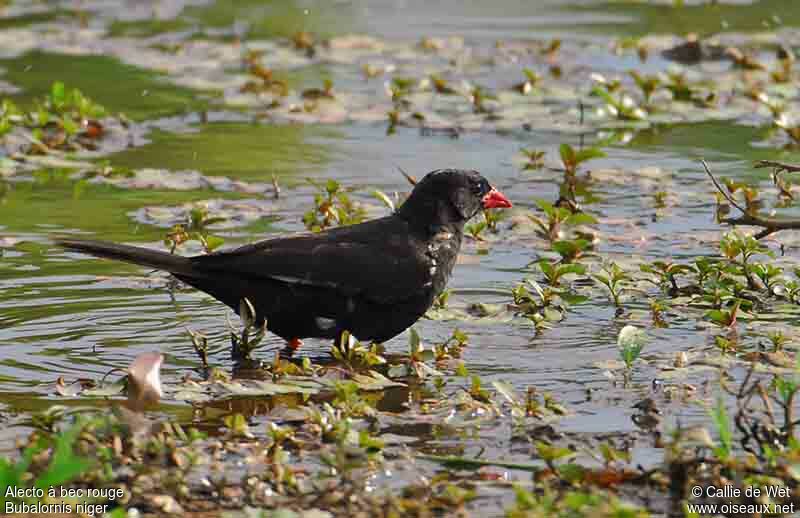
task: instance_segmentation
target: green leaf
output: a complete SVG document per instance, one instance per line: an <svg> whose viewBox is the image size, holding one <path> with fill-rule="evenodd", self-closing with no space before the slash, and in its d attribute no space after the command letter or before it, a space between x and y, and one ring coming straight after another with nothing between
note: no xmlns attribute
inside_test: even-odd
<svg viewBox="0 0 800 518"><path fill-rule="evenodd" d="M709 319L715 323L722 326L727 326L730 322L730 314L728 311L720 310L709 310L704 316Z"/></svg>
<svg viewBox="0 0 800 518"><path fill-rule="evenodd" d="M563 312L555 308L551 307L544 307L543 311L545 319L550 322L558 322L563 320L564 316Z"/></svg>
<svg viewBox="0 0 800 518"><path fill-rule="evenodd" d="M584 239L576 239L574 240L562 240L552 243L552 249L564 258L572 258L579 252L589 247L589 241Z"/></svg>
<svg viewBox="0 0 800 518"><path fill-rule="evenodd" d="M618 107L619 103L608 91L601 87L595 86L591 91L592 95L599 97L605 102L614 107Z"/></svg>
<svg viewBox="0 0 800 518"><path fill-rule="evenodd" d="M723 397L719 396L715 405L709 412L716 426L721 444L720 448L715 448L715 453L720 457L727 458L733 450L733 435L731 422L727 414L727 411Z"/></svg>
<svg viewBox="0 0 800 518"><path fill-rule="evenodd" d="M80 128L77 123L75 123L69 116L65 116L60 119L60 123L65 132L68 136L72 136L77 134Z"/></svg>
<svg viewBox="0 0 800 518"><path fill-rule="evenodd" d="M53 82L51 89L51 99L56 108L59 108L65 104L67 100L66 93L66 89L64 83L60 81Z"/></svg>
<svg viewBox="0 0 800 518"><path fill-rule="evenodd" d="M542 211L549 215L554 212L555 206L551 203L543 199L537 198L533 201Z"/></svg>
<svg viewBox="0 0 800 518"><path fill-rule="evenodd" d="M549 261L544 258L537 263L540 268L546 277L549 279L552 277L555 272L555 268L553 264Z"/></svg>
<svg viewBox="0 0 800 518"><path fill-rule="evenodd" d="M504 397L510 404L515 405L520 405L520 399L514 391L513 387L508 383L500 381L492 381L492 384L496 391Z"/></svg>
<svg viewBox="0 0 800 518"><path fill-rule="evenodd" d="M331 195L335 194L340 188L340 184L336 181L331 179L326 182L325 187L326 192Z"/></svg>
<svg viewBox="0 0 800 518"><path fill-rule="evenodd" d="M213 235L209 235L205 237L206 248L209 252L214 250L223 245L225 241L224 238L217 236Z"/></svg>
<svg viewBox="0 0 800 518"><path fill-rule="evenodd" d="M388 195L383 192L379 190L373 191L373 195L385 205L392 211L396 209L394 202Z"/></svg>
<svg viewBox="0 0 800 518"><path fill-rule="evenodd" d="M541 458L546 462L552 462L556 460L572 457L576 454L574 451L567 448L553 446L541 441L535 441L535 447L540 458Z"/></svg>
<svg viewBox="0 0 800 518"><path fill-rule="evenodd" d="M66 430L58 434L49 465L45 471L35 480L35 487L46 490L51 486L58 486L71 481L91 467L92 462L85 457L76 455L74 451L74 446L86 423L82 421L78 422Z"/></svg>
<svg viewBox="0 0 800 518"><path fill-rule="evenodd" d="M584 162L592 159L605 157L607 155L602 150L595 148L587 148L582 150L577 153L575 158L576 164L580 164Z"/></svg>
<svg viewBox="0 0 800 518"><path fill-rule="evenodd" d="M578 483L585 479L586 473L586 468L576 463L564 463L566 464L559 465L557 469L559 477L568 483Z"/></svg>
<svg viewBox="0 0 800 518"><path fill-rule="evenodd" d="M561 159L565 166L577 165L576 154L573 148L568 144L564 143L559 146L559 151Z"/></svg>
<svg viewBox="0 0 800 518"><path fill-rule="evenodd" d="M559 297L565 302L570 305L574 305L581 304L589 300L589 296L580 295L565 291L559 293Z"/></svg>
<svg viewBox="0 0 800 518"><path fill-rule="evenodd" d="M576 263L567 264L561 265L558 268L559 277L568 274L574 274L581 275L585 274L587 269L585 265Z"/></svg>
<svg viewBox="0 0 800 518"><path fill-rule="evenodd" d="M419 335L417 331L412 327L409 331L409 349L412 356L416 354L420 351L421 345L421 340Z"/></svg>
<svg viewBox="0 0 800 518"><path fill-rule="evenodd" d="M583 212L579 212L571 215L565 220L565 224L573 226L586 225L597 224L597 219L593 216L587 213Z"/></svg>

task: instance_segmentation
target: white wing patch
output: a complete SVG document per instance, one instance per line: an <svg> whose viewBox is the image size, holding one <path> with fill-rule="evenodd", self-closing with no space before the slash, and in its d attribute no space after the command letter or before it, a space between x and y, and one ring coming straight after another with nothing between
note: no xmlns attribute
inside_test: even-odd
<svg viewBox="0 0 800 518"><path fill-rule="evenodd" d="M311 286L322 287L338 288L339 286L337 283L326 281L321 282L309 280L309 279L290 276L278 275L270 275L269 277L276 280L290 284L295 284Z"/></svg>

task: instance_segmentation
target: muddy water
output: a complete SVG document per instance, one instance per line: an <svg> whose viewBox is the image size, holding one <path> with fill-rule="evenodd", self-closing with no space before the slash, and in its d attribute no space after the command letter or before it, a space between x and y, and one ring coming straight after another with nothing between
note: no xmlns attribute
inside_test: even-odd
<svg viewBox="0 0 800 518"><path fill-rule="evenodd" d="M231 245L302 228L301 215L312 206L313 191L304 179L333 179L361 189L354 194L375 216L387 213L369 193L374 189L405 192L408 188L397 167L419 176L435 168L460 167L480 170L514 202L518 212L534 209L534 198L556 200L561 172L521 170L520 148L548 150L548 165L555 165L559 143L591 143L609 135L592 126L565 129L558 121L538 120L534 129L464 131L457 138L401 126L387 136L385 118L374 122L274 124L258 116L262 107L227 107L211 87L190 88L191 67L164 75L160 67L134 66L130 40L149 38L153 46L184 40L228 41L232 38L276 39L306 28L331 36L361 31L389 41L415 42L424 37L458 37L488 55L497 40L562 39L569 63L587 83L589 72L614 73L640 66L634 55L609 51L620 38L643 35L725 32L747 34L774 27L800 26L800 3L767 1L737 6L690 6L678 11L662 5L586 2L433 2L378 2L296 3L290 8L258 2L155 2L163 17L158 23L132 15L121 21L104 3L86 2L85 11L21 9L4 26L61 33L95 30L105 38L98 57L79 37L71 50L48 39L2 61L3 80L19 89L12 97L23 104L46 91L56 78L78 87L113 112L123 112L145 128L142 143L96 159L120 168L190 171L268 186L274 174L284 188L280 199L272 200L268 187L260 194L205 188L126 188L75 180L69 171L47 169L7 179L0 201L0 410L11 415L41 409L55 402L76 404L53 395L57 377L98 379L113 368L124 367L139 353L156 349L166 354L165 381L172 384L199 365L184 328L206 332L213 345L212 363L229 368L224 306L201 293L172 286L166 278L135 267L66 254L48 244L49 235L66 233L157 246L174 219L150 217L147 208L176 208L195 201L212 200L234 204L256 200L260 213L217 232ZM769 139L763 123L740 119L673 123L624 130L625 138L605 147L608 156L590 164L598 179L589 186L595 200L585 207L599 218L597 256L627 265L635 259L680 258L715 254L720 227L713 221L713 192L697 161L702 157L725 175L768 183L766 175L756 176L747 163L760 158L800 159ZM601 291L596 291L587 303L572 308L565 321L537 335L523 318L461 318L423 319L415 326L426 341L445 340L456 326L471 336L464 358L471 372L490 380L505 380L521 390L530 385L555 394L571 411L559 426L566 432L623 432L635 430L631 404L651 394L659 371L647 362L636 369L630 388L610 384L600 364L617 359L616 334L627 323L650 327L646 302L632 302L621 319ZM511 299L503 293L533 271L531 262L548 255L545 241L507 229L485 244L468 240L451 283L453 308L460 311L475 303L505 304ZM677 351L700 351L711 347L711 332L698 328L696 319L672 314L669 328L648 328L651 339L644 358L667 360ZM299 64L284 71L289 81L306 89L332 77L337 87L359 91L364 81L351 67L344 70L332 63ZM481 74L483 85L506 84L520 79L519 66ZM706 415L701 407L676 405L668 420L692 421ZM326 362L328 344L310 341L301 353ZM656 209L651 198L657 190L667 190L674 201L665 209ZM670 65L656 54L641 68L652 73ZM188 416L188 405L167 401L162 411ZM654 458L647 443L636 450L637 461L646 463ZM405 351L405 333L386 344L389 350ZM280 341L269 340L260 356L269 360ZM461 444L460 453L469 454L487 444ZM790 255L799 251L791 239L786 248Z"/></svg>

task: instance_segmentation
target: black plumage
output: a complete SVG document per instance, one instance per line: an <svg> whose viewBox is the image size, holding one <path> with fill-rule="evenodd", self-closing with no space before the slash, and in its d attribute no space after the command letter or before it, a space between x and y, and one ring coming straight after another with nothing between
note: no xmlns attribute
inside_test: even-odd
<svg viewBox="0 0 800 518"><path fill-rule="evenodd" d="M61 239L56 242L68 249L165 270L184 282L213 296L237 311L244 297L254 305L258 321L266 319L268 330L290 341L305 337L338 338L345 329L359 339L381 342L390 339L410 326L430 308L436 296L444 290L453 269L462 241L464 224L483 208L510 207L510 202L489 184L478 172L448 169L431 172L417 184L404 204L392 215L351 226L266 240L232 250L191 257L185 257L138 247L93 241Z"/></svg>

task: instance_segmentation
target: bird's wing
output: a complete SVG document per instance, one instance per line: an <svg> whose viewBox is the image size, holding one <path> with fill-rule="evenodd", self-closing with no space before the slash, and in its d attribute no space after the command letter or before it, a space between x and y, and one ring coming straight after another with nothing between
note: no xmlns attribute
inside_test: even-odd
<svg viewBox="0 0 800 518"><path fill-rule="evenodd" d="M267 278L291 284L333 289L349 296L358 295L377 302L390 303L408 298L431 284L432 275L423 250L414 244L405 229L392 222L375 224L371 222L330 232L274 239L248 245L229 252L221 252L193 258L193 266L208 274L214 271L222 271L250 279Z"/></svg>

